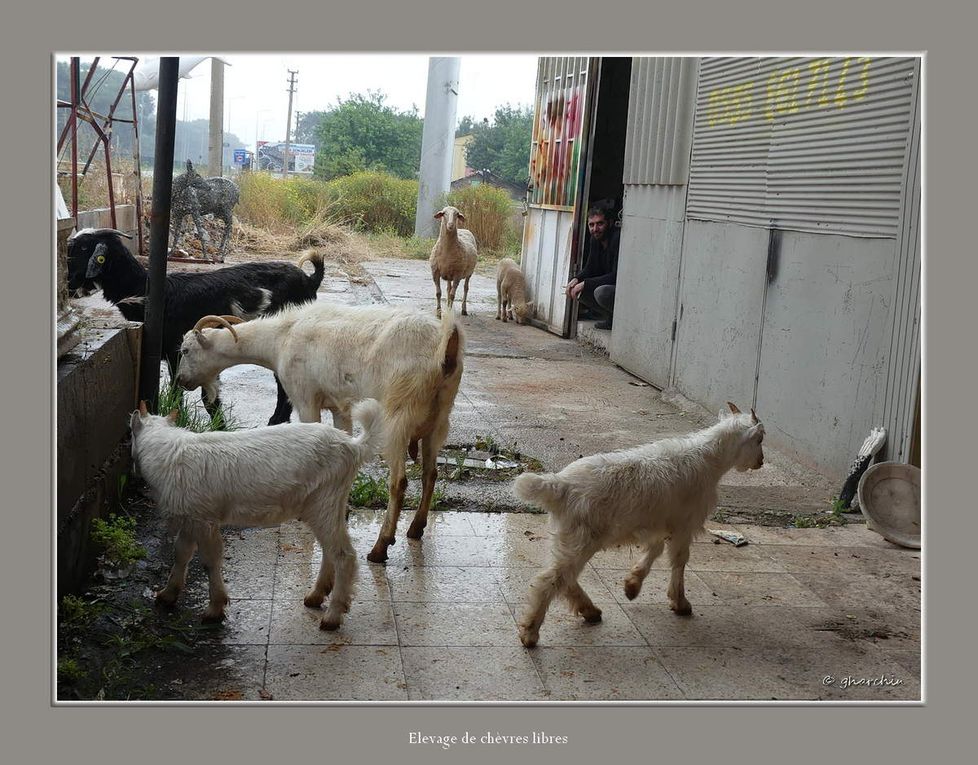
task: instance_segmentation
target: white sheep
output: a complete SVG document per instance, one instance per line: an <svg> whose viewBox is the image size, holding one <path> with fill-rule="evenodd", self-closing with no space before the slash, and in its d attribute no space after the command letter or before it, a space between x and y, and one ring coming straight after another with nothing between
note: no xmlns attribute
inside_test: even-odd
<svg viewBox="0 0 978 765"><path fill-rule="evenodd" d="M387 547L393 543L406 489L405 454L417 460L419 443L422 466L422 495L407 537L415 539L422 537L437 475L437 456L448 435L449 418L462 375L464 336L453 312L447 312L441 321L414 308L379 305L347 306L320 302L232 326L235 317L205 316L183 339L175 382L186 388L214 386L222 369L239 364L257 364L275 371L302 422L319 422L322 408L330 409L335 425L350 431L350 405L366 397L376 398L383 404L387 421L384 456L390 469L388 510L377 540L367 559L379 563L387 560Z"/></svg>
<svg viewBox="0 0 978 765"><path fill-rule="evenodd" d="M718 482L732 467L739 471L762 468L764 428L754 413L744 414L728 402L732 415L721 411L719 423L698 432L608 454L599 454L579 459L555 474L524 474L515 479L514 490L518 497L549 510L553 530L551 563L531 584L525 609L519 623L519 637L526 648L535 646L549 604L558 593L566 597L573 611L592 624L601 620L601 613L577 581L580 572L594 553L614 545L633 544L644 547L644 554L623 583L626 597L635 599L653 563L668 542L671 572L667 594L673 611L684 616L692 612L684 591L684 572L692 540L716 506Z"/></svg>
<svg viewBox="0 0 978 765"><path fill-rule="evenodd" d="M526 300L526 282L523 273L515 262L509 258L503 258L499 263L497 269L497 311L496 320L500 319L505 323L508 319L513 319L519 324L525 324L532 317L534 302Z"/></svg>
<svg viewBox="0 0 978 765"><path fill-rule="evenodd" d="M467 296L470 279L476 266L478 256L475 236L469 230L458 228L458 221L465 222L465 216L455 207L447 206L435 213L433 217L441 221L438 239L432 249L429 260L433 279L436 289L436 316L441 317L441 279L446 280L448 287L447 305L450 309L453 305L458 285L464 280L461 314L467 315Z"/></svg>
<svg viewBox="0 0 978 765"><path fill-rule="evenodd" d="M352 415L364 428L356 439L336 428L320 424L292 423L241 431L196 433L175 426L177 410L166 417L148 414L145 401L131 417L133 457L171 528L176 531L174 564L165 587L156 594L159 604L174 605L185 582L187 565L197 547L209 574L209 603L203 621L221 621L229 598L222 577L223 549L220 526L272 526L296 518L307 523L323 550L319 575L303 602L309 607L319 608L328 593L332 595L319 627L328 631L338 628L351 603L356 570L356 558L346 524L348 494L360 465L377 451L382 431L381 407L375 400L366 400L355 408Z"/></svg>

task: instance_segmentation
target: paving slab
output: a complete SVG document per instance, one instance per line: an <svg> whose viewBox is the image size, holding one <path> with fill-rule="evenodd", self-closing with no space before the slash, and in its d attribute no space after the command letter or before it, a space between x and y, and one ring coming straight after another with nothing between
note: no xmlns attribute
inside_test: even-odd
<svg viewBox="0 0 978 765"><path fill-rule="evenodd" d="M301 600L316 578L323 550L300 521L269 529L225 529L224 575L231 598L224 625L202 632L193 656L169 656L147 671L168 698L285 701L632 701L729 700L920 701L922 553L893 546L861 524L834 528L785 528L756 521L825 509L838 488L768 448L764 470L724 477L720 506L731 511L726 521L710 519L706 527L742 533L749 543L739 548L705 534L694 543L684 580L694 615L680 618L667 607L668 557L656 561L636 599L625 598L622 582L641 552L631 545L602 550L584 567L579 582L602 611L602 622L588 625L557 599L546 616L537 649L527 650L519 642L517 625L531 581L550 560L548 516L524 505L512 493L511 480L438 480L446 501L431 514L422 540L406 539L419 487L414 479L386 566L364 560L380 531L383 509L353 509L347 522L358 561L355 599L341 627L332 633L318 629L323 610L305 607ZM485 437L538 460L545 470L558 470L580 455L626 447L702 427L702 417L611 364L599 350L525 326L495 321L495 288L492 278L477 273L470 289L471 315L460 319L467 333L465 370L449 433L449 444L470 445ZM325 282L318 299L344 302L387 301L433 310L432 284L424 261L371 261L357 284L336 275ZM275 386L269 370L239 366L223 374L223 395L244 427L261 427L274 408ZM176 616L198 618L206 603L206 573L195 558ZM161 587L172 558L172 542L154 547L153 575ZM368 466L382 476L381 463Z"/></svg>

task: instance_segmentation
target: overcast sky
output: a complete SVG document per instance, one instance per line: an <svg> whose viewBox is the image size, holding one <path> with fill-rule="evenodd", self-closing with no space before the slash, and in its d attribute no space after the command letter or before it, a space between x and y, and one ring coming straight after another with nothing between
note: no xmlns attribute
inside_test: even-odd
<svg viewBox="0 0 978 765"><path fill-rule="evenodd" d="M326 109L340 98L372 90L386 93L387 103L403 111L416 106L422 117L424 112L429 58L426 54L385 54L367 53L348 55L302 54L289 52L277 54L218 54L230 65L225 68L225 104L224 127L250 146L257 139L273 141L284 140L288 100L289 69L297 71L293 110L304 112ZM531 105L533 101L537 59L535 55L502 54L460 55L459 93L456 117L470 116L477 120L492 116L497 106ZM182 121L209 117L211 61L205 60L192 70L190 79L180 79L176 117ZM103 57L99 66L111 66L112 60ZM83 64L94 56L80 54Z"/></svg>

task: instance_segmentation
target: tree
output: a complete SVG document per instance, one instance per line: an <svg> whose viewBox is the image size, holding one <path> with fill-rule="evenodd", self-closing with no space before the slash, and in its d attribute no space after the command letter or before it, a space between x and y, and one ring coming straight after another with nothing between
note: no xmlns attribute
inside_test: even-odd
<svg viewBox="0 0 978 765"><path fill-rule="evenodd" d="M461 119L457 135L471 134L475 137L466 150L466 165L478 170L487 169L497 176L513 183L524 185L529 181L528 169L531 145L533 112L529 106L512 107L508 104L497 108L491 123L486 120L478 122L467 116ZM461 132L464 126L469 133Z"/></svg>
<svg viewBox="0 0 978 765"><path fill-rule="evenodd" d="M381 92L369 91L365 94L352 94L345 100L338 100L337 104L324 113L314 134L317 147L314 173L319 177L330 179L361 170L374 170L385 171L401 178L416 178L419 170L421 154L422 122L415 108L407 112L401 112L386 104L386 96Z"/></svg>
<svg viewBox="0 0 978 765"><path fill-rule="evenodd" d="M313 111L309 112L304 112L298 117L294 137L294 142L301 144L313 144L316 140L316 132L322 120L327 113L323 111Z"/></svg>

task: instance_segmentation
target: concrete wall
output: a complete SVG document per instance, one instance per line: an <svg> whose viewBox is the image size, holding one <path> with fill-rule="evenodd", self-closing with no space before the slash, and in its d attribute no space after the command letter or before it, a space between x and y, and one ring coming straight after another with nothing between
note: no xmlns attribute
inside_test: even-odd
<svg viewBox="0 0 978 765"><path fill-rule="evenodd" d="M661 388L669 387L673 344L673 323L676 317L681 255L683 239L685 186L626 185L624 191L615 314L610 347L610 358L618 365Z"/></svg>
<svg viewBox="0 0 978 765"><path fill-rule="evenodd" d="M117 495L118 477L129 470L128 415L135 408L141 333L141 325L125 323L120 326L101 328L86 327L84 320L80 332L82 339L71 352L59 360L57 371L57 498L58 596L81 588L95 560L89 539L91 519L107 515Z"/></svg>
<svg viewBox="0 0 978 765"><path fill-rule="evenodd" d="M138 254L138 242L135 237L137 228L136 223L136 211L134 205L116 205L116 223L115 228L125 233L134 235L133 239L123 239L132 254ZM100 208L95 210L85 211L80 211L77 217L76 229L91 228L105 228L112 227L110 208Z"/></svg>

